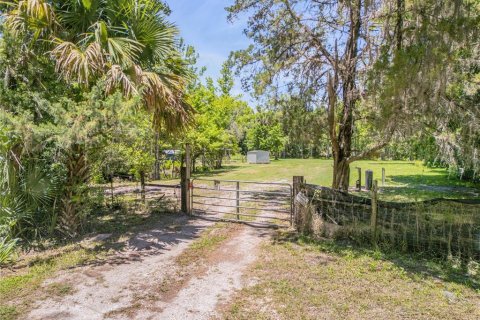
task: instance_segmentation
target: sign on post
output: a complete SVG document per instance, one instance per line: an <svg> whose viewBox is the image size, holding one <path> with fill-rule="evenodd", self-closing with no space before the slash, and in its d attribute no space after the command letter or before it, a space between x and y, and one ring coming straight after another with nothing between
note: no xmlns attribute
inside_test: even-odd
<svg viewBox="0 0 480 320"><path fill-rule="evenodd" d="M296 195L295 199L295 203L303 206L307 206L309 201L307 197L301 192L300 192Z"/></svg>

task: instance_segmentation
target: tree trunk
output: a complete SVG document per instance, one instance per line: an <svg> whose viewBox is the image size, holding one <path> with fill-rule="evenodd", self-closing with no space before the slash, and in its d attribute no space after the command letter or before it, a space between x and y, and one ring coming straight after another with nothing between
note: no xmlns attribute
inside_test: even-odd
<svg viewBox="0 0 480 320"><path fill-rule="evenodd" d="M396 48L399 52L402 48L403 36L403 28L404 22L403 24L403 19L405 12L405 0L397 0L397 13L395 30L396 36Z"/></svg>
<svg viewBox="0 0 480 320"><path fill-rule="evenodd" d="M213 168L217 169L221 169L222 167L222 156L219 157L221 158L218 158L215 162L215 167Z"/></svg>
<svg viewBox="0 0 480 320"><path fill-rule="evenodd" d="M113 174L110 174L110 181L111 197L111 205L113 208L114 200L114 193L113 178Z"/></svg>
<svg viewBox="0 0 480 320"><path fill-rule="evenodd" d="M350 165L346 158L339 159L341 158L337 157L334 157L334 172L332 188L337 189L348 191L350 174Z"/></svg>
<svg viewBox="0 0 480 320"><path fill-rule="evenodd" d="M200 155L201 154L197 154L193 153L192 157L191 168L191 172L194 173L198 170L195 169L197 169L196 165L197 161L197 159Z"/></svg>
<svg viewBox="0 0 480 320"><path fill-rule="evenodd" d="M207 163L205 152L205 148L202 149L201 160L202 166L202 170L205 170L207 165L206 161Z"/></svg>
<svg viewBox="0 0 480 320"><path fill-rule="evenodd" d="M64 194L61 201L62 205L61 212L59 219L61 229L64 234L70 237L76 237L85 217L81 216L81 210L83 205L82 200L88 198L88 189L82 187L88 182L90 170L86 158L84 146L79 144L73 144L66 154L65 163L67 170L66 180L64 190Z"/></svg>
<svg viewBox="0 0 480 320"><path fill-rule="evenodd" d="M358 98L358 94L356 86L358 43L360 36L360 30L361 22L360 18L361 12L361 1L357 0L356 3L351 5L350 12L350 23L349 38L346 44L346 50L344 60L342 64L345 68L342 72L338 69L338 65L335 66L335 73L334 77L329 79L328 93L329 97L329 113L328 118L330 130L330 135L332 142L334 162L333 180L332 184L332 188L348 191L349 183L349 165L351 161L352 141L354 124L353 115ZM335 120L335 109L337 102L337 88L341 82L342 98L342 119L340 119L338 126L338 136L336 132L337 124ZM339 73L342 81L340 82Z"/></svg>
<svg viewBox="0 0 480 320"><path fill-rule="evenodd" d="M155 180L159 180L160 178L160 159L159 140L159 134L157 131L155 134L155 142L154 149L155 157L154 174L154 178Z"/></svg>

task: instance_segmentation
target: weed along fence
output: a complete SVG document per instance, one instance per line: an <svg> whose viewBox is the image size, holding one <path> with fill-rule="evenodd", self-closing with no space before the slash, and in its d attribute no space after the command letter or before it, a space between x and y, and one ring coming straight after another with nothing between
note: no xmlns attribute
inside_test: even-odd
<svg viewBox="0 0 480 320"><path fill-rule="evenodd" d="M425 254L430 256L449 257L455 257L464 260L480 260L480 200L459 200L437 199L432 200L406 203L381 201L377 200L377 185L375 180L371 198L357 196L329 188L308 184L304 184L302 189L308 200L308 205L297 205L297 211L304 213L296 217L297 222L302 228L321 233L320 235L341 238L350 238L360 243L371 242L381 247L399 249L405 251Z"/></svg>

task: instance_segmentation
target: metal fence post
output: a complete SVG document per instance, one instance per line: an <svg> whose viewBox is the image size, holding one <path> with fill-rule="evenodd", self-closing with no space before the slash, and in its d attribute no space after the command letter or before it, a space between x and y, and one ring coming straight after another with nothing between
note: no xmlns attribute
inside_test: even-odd
<svg viewBox="0 0 480 320"><path fill-rule="evenodd" d="M378 187L378 182L379 181L375 180L373 181L371 205L372 210L371 215L371 230L372 242L375 247L377 244L377 225L378 205L377 201L378 199L378 193L377 195Z"/></svg>
<svg viewBox="0 0 480 320"><path fill-rule="evenodd" d="M361 191L362 179L361 167L356 167L358 174L358 180L359 184L358 185L358 189L359 193Z"/></svg>
<svg viewBox="0 0 480 320"><path fill-rule="evenodd" d="M236 183L236 206L237 220L240 220L240 215L239 217L240 209L240 190L240 183L238 180Z"/></svg>

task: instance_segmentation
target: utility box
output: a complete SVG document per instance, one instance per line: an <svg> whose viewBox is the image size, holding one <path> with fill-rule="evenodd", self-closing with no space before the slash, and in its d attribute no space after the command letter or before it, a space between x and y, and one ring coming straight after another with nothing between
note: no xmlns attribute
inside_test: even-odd
<svg viewBox="0 0 480 320"><path fill-rule="evenodd" d="M366 170L365 173L365 188L368 190L372 190L373 184L373 171L371 170Z"/></svg>
<svg viewBox="0 0 480 320"><path fill-rule="evenodd" d="M247 162L253 164L266 164L270 163L270 153L269 151L257 150L252 150L254 151L249 151L247 154Z"/></svg>

